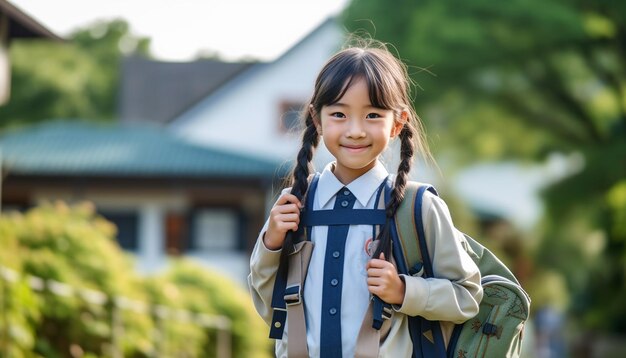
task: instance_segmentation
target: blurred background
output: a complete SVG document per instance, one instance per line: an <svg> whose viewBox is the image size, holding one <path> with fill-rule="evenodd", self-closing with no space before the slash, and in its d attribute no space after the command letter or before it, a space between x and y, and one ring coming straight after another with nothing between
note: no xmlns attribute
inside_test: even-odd
<svg viewBox="0 0 626 358"><path fill-rule="evenodd" d="M324 62L355 34L383 41L406 63L414 84L414 105L423 122L437 165L416 162L412 179L433 183L450 207L456 226L493 250L512 269L532 298L531 319L526 326L525 357L622 357L626 355L626 23L626 3L614 1L539 0L405 1L386 2L381 0L229 2L199 1L85 1L0 0L0 357L272 357L267 328L254 311L245 282L250 251L299 147L299 111L312 92L314 79ZM392 172L398 163L395 144L383 158ZM322 146L314 161L319 170L332 158Z"/></svg>

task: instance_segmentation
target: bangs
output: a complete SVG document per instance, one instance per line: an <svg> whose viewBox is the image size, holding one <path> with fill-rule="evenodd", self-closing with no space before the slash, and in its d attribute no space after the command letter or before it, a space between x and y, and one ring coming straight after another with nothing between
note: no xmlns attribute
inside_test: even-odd
<svg viewBox="0 0 626 358"><path fill-rule="evenodd" d="M354 81L362 78L366 81L369 91L369 98L372 106L384 109L393 109L398 104L397 97L398 84L390 74L394 72L387 69L381 71L381 66L386 67L385 63L368 53L351 52L347 53L344 52L332 58L320 73L316 82L316 92L317 96L312 101L319 110L323 106L331 105L339 101Z"/></svg>

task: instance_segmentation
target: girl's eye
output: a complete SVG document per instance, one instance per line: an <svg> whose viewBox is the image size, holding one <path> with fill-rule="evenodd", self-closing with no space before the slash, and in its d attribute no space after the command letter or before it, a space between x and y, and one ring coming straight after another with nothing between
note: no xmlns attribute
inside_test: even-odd
<svg viewBox="0 0 626 358"><path fill-rule="evenodd" d="M343 113L339 112L335 112L330 114L332 118L333 117L339 118L343 118L346 116Z"/></svg>
<svg viewBox="0 0 626 358"><path fill-rule="evenodd" d="M376 113L371 113L367 115L366 118L371 119L377 118L381 118L382 116Z"/></svg>

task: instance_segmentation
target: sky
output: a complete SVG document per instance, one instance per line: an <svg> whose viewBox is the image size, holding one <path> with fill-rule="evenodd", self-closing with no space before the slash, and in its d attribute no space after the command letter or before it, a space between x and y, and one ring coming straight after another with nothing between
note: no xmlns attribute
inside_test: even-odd
<svg viewBox="0 0 626 358"><path fill-rule="evenodd" d="M61 37L66 36L76 29L103 19L123 18L129 22L133 34L152 38L151 51L157 59L172 61L191 61L200 53L217 53L226 60L249 58L269 61L279 56L328 17L339 13L347 4L349 0L179 0L173 1L153 0L8 0Z"/></svg>

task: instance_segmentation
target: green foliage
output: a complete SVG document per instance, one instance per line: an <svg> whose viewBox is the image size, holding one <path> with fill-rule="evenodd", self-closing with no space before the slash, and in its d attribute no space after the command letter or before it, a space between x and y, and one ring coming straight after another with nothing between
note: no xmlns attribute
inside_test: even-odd
<svg viewBox="0 0 626 358"><path fill-rule="evenodd" d="M610 218L611 222L611 232L613 236L626 239L626 220L623 219L626 218L626 179L619 182L608 191L606 199L613 216Z"/></svg>
<svg viewBox="0 0 626 358"><path fill-rule="evenodd" d="M178 305L183 306L194 312L202 312L227 316L232 322L233 357L269 357L271 350L271 342L267 337L269 332L267 326L259 318L251 303L247 292L242 288L229 280L188 261L180 260L173 263L171 270L158 277L154 278L148 286L152 301L165 305L173 306ZM206 329L203 333L206 339L198 356L207 357L215 357L217 333L216 329ZM176 335L190 334L191 328L187 327L189 331L168 332L168 334ZM181 347L169 347L178 352ZM202 331L201 327L195 326L196 330Z"/></svg>
<svg viewBox="0 0 626 358"><path fill-rule="evenodd" d="M255 312L247 292L227 279L182 260L161 276L149 278L141 278L135 274L133 263L115 242L116 229L112 224L96 214L93 205L86 203L70 207L62 203L47 204L36 207L23 214L17 213L3 214L0 219L0 267L5 273L0 280L0 356L27 357L111 356L114 343L126 357L146 357L151 355L190 357L214 357L216 352L216 330L204 328L196 321L181 320L182 311L224 316L232 321L232 350L235 357L268 357L270 352L266 326ZM32 286L30 277L42 277L47 283L42 291ZM148 302L168 307L170 315L162 317L157 314L157 305L147 305ZM104 301L96 302L87 295L95 290L105 294ZM57 284L68 284L72 291L64 294ZM128 309L129 305L143 303L142 309Z"/></svg>
<svg viewBox="0 0 626 358"><path fill-rule="evenodd" d="M87 204L71 208L61 203L54 205L43 205L24 214L14 213L0 220L3 234L0 238L3 247L7 246L14 249L4 250L0 262L4 266L9 266L23 276L30 275L63 283L75 288L98 290L112 297L122 294L142 300L142 293L138 288L139 278L132 274L134 270L132 264L115 243L115 226L94 215L94 208ZM101 353L111 335L110 317L107 310L101 307L88 304L79 293L71 293L66 296L52 293L53 287L47 286L43 292L37 294L23 284L16 286L7 285L11 290L20 289L22 293L33 300L17 300L9 307L18 310L30 309L32 313L27 331L34 333L34 351L46 357L64 356L71 346L78 346L82 352ZM132 334L138 331L147 336L151 323L147 316L128 324L125 330ZM6 296L10 301L18 296L18 292Z"/></svg>
<svg viewBox="0 0 626 358"><path fill-rule="evenodd" d="M543 195L546 208L541 241L535 248L537 282L551 282L553 287L567 287L571 293L571 300L537 291L541 302L560 305L567 301L571 302L574 315L588 328L626 333L626 291L623 287L626 263L626 239L624 235L624 179L626 175L626 80L624 43L626 43L626 3L614 1L516 0L497 2L488 0L456 1L452 0L396 1L393 5L381 0L352 0L344 14L344 23L350 31L370 31L376 39L390 43L409 66L409 72L419 87L414 99L416 108L425 121L436 153L463 163L485 160L515 159L519 161L541 160L555 152L578 155L585 164L579 171L559 182L547 183Z"/></svg>
<svg viewBox="0 0 626 358"><path fill-rule="evenodd" d="M108 22L98 22L71 35L67 42L62 43L37 40L24 40L14 41L10 47L10 56L12 76L11 100L5 105L0 107L0 128L23 125L56 118L76 118L86 120L110 120L114 118L117 107L116 99L119 82L120 60L123 54L134 53L148 56L149 40L130 35L128 24L122 20L115 20Z"/></svg>

